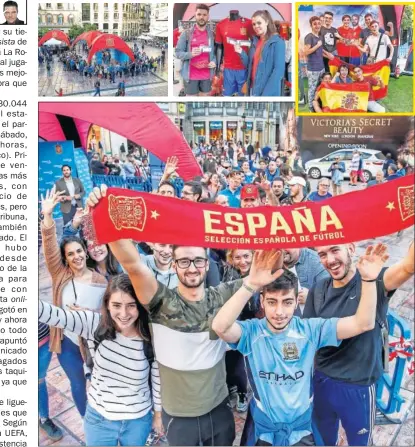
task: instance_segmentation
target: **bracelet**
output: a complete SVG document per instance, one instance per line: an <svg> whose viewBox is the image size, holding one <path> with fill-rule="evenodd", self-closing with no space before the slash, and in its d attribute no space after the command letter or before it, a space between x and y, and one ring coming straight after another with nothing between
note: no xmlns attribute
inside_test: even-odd
<svg viewBox="0 0 415 447"><path fill-rule="evenodd" d="M249 286L245 283L243 281L242 285L244 288L252 294L254 294L258 291L254 289Z"/></svg>
<svg viewBox="0 0 415 447"><path fill-rule="evenodd" d="M376 279L369 280L366 280L362 278L360 279L364 282L373 283L371 282L376 282L377 281L377 277Z"/></svg>

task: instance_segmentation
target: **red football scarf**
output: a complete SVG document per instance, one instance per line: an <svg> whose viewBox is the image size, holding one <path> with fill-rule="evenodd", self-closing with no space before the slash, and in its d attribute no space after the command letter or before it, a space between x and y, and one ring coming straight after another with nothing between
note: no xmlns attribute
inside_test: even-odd
<svg viewBox="0 0 415 447"><path fill-rule="evenodd" d="M235 248L266 249L274 247L286 248L341 244L387 235L414 225L414 176L406 176L401 178L357 192L344 194L318 203L306 202L291 206L270 207L266 206L248 209L230 208L207 204L201 204L118 188L109 188L107 195L91 212L84 223L84 230L87 238L101 244L121 239L159 243L222 248Z"/></svg>

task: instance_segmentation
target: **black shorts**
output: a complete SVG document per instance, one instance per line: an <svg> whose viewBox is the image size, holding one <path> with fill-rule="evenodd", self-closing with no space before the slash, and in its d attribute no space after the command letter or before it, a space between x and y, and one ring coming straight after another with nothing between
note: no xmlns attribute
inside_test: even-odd
<svg viewBox="0 0 415 447"><path fill-rule="evenodd" d="M212 88L212 84L210 80L191 80L189 81L185 81L184 83L185 91L186 95L197 95L201 92L202 93L208 93L210 92Z"/></svg>

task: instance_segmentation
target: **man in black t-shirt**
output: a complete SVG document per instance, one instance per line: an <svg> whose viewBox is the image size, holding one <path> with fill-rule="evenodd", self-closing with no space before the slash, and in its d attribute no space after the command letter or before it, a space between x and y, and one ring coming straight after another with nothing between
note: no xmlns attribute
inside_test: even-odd
<svg viewBox="0 0 415 447"><path fill-rule="evenodd" d="M320 34L323 44L323 49L328 53L335 55L336 53L336 43L338 39L342 39L337 30L337 29L332 26L333 20L333 13L327 10L324 14L324 20L321 27ZM330 73L329 66L329 58L323 52L325 71Z"/></svg>
<svg viewBox="0 0 415 447"><path fill-rule="evenodd" d="M378 298L376 324L374 329L345 341L337 348L332 347L320 349L316 356L314 383L314 405L313 420L326 445L336 445L340 420L346 432L348 444L356 446L371 445L376 408L376 395L375 384L382 374L382 330L381 325L385 322L389 301L395 290L414 275L414 242L403 260L381 271L376 281ZM320 280L310 289L303 314L304 318L320 317L325 318L353 316L357 308L365 281L361 277L352 261L355 248L354 244L333 246L322 246L316 248L322 264L331 276L328 280Z"/></svg>

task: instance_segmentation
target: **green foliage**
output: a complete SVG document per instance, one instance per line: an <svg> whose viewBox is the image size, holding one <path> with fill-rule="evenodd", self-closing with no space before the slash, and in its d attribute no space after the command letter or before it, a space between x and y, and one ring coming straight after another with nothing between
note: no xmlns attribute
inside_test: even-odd
<svg viewBox="0 0 415 447"><path fill-rule="evenodd" d="M45 27L39 27L38 30L38 37L41 38L49 31L49 29Z"/></svg>
<svg viewBox="0 0 415 447"><path fill-rule="evenodd" d="M402 19L402 24L401 26L403 30L407 30L413 28L413 7L412 5L408 5L404 7L404 11Z"/></svg>
<svg viewBox="0 0 415 447"><path fill-rule="evenodd" d="M97 25L93 24L85 24L84 26L76 25L74 25L69 29L68 34L71 40L77 37L84 32L90 31L97 30Z"/></svg>

